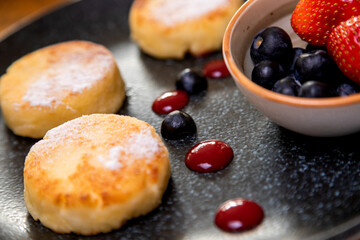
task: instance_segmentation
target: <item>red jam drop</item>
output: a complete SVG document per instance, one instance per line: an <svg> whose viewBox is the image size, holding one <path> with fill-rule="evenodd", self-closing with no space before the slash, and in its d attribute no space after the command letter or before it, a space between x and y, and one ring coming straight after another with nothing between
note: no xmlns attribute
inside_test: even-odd
<svg viewBox="0 0 360 240"><path fill-rule="evenodd" d="M264 217L264 212L262 208L255 202L239 198L238 199L234 199L224 202L219 208L216 214L215 219L215 224L221 229L228 232L238 232L248 230L255 227L261 223Z"/></svg>
<svg viewBox="0 0 360 240"><path fill-rule="evenodd" d="M228 70L224 61L224 60L220 59L222 60L215 60L211 61L204 66L203 69L203 73L206 77L213 78L223 78L229 76L230 74Z"/></svg>
<svg viewBox="0 0 360 240"><path fill-rule="evenodd" d="M175 110L179 110L183 108L187 105L189 101L189 97L187 93L185 91L179 90L176 90L172 91L168 91L164 93L157 97L153 103L152 108L153 111L158 114L167 114Z"/></svg>
<svg viewBox="0 0 360 240"><path fill-rule="evenodd" d="M224 168L233 160L234 154L232 148L227 144L221 141L215 140L209 140L200 143L191 148L187 154L185 159L185 163L188 168L194 171L202 173L216 172Z"/></svg>

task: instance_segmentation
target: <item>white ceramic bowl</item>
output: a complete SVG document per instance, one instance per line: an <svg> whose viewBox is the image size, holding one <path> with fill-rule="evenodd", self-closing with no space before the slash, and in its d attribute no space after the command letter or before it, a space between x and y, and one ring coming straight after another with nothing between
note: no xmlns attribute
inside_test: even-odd
<svg viewBox="0 0 360 240"><path fill-rule="evenodd" d="M249 101L261 112L273 121L286 128L299 133L312 136L325 137L346 135L360 131L360 93L345 97L320 98L304 98L287 96L270 91L252 82L250 78L253 65L250 58L249 50L253 37L262 29L268 26L279 26L288 32L293 41L294 46L304 47L307 44L301 40L293 31L290 25L290 20L291 14L296 5L299 0L278 0L274 1L266 0L249 0L239 9L230 22L224 35L223 48L223 55L228 68L231 73L236 84Z"/></svg>

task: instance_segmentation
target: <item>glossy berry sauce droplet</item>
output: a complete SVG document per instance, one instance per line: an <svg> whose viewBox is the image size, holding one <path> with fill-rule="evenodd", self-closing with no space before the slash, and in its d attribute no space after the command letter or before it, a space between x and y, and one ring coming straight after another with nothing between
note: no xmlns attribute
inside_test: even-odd
<svg viewBox="0 0 360 240"><path fill-rule="evenodd" d="M203 73L206 77L213 78L223 78L229 76L230 74L228 70L224 61L225 60L213 60L206 64L203 68Z"/></svg>
<svg viewBox="0 0 360 240"><path fill-rule="evenodd" d="M239 232L243 231L248 230L255 227L261 223L264 217L264 212L262 208L256 203L252 201L244 199L238 198L239 199L234 199L224 202L219 208L216 214L215 219L215 224L221 229L228 232Z"/></svg>
<svg viewBox="0 0 360 240"><path fill-rule="evenodd" d="M175 90L173 91L168 91L162 94L158 97L157 97L153 103L152 108L153 111L158 114L167 114L175 110L180 110L185 107L188 103L189 102L189 98L188 94L184 91L180 90Z"/></svg>
<svg viewBox="0 0 360 240"><path fill-rule="evenodd" d="M215 140L209 140L200 143L191 148L187 154L185 159L185 163L188 168L194 171L202 173L216 172L224 168L233 160L234 154L232 148L227 144L221 141Z"/></svg>

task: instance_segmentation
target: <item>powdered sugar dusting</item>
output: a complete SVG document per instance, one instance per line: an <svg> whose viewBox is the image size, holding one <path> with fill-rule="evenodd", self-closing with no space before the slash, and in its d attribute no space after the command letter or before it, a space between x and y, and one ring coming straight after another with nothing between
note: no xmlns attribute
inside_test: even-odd
<svg viewBox="0 0 360 240"><path fill-rule="evenodd" d="M190 20L199 18L208 13L218 8L227 4L228 0L154 0L151 13L153 18L165 24L166 25L170 26Z"/></svg>
<svg viewBox="0 0 360 240"><path fill-rule="evenodd" d="M112 147L109 151L108 158L106 158L103 156L99 156L98 158L99 162L103 163L105 168L107 168L111 170L116 170L121 168L122 167L122 163L119 161L121 156L121 153L123 149L121 146L114 146L116 147Z"/></svg>
<svg viewBox="0 0 360 240"><path fill-rule="evenodd" d="M133 157L138 158L152 158L154 155L159 149L158 140L154 138L152 134L151 133L150 129L144 129L139 133L133 134L133 135L129 137L127 145L127 150Z"/></svg>
<svg viewBox="0 0 360 240"><path fill-rule="evenodd" d="M149 159L153 158L157 151L159 151L159 147L158 140L154 138L151 133L150 129L144 129L139 132L135 132L126 137L125 141L121 144L111 148L107 157L101 156L98 157L99 162L103 163L105 168L109 169L114 170L121 168L125 164L131 164L131 160L145 159Z"/></svg>
<svg viewBox="0 0 360 240"><path fill-rule="evenodd" d="M113 170L117 170L133 164L140 163L141 165L152 164L152 162L162 150L162 144L151 126L140 121L134 122L133 118L110 114L92 114L69 121L48 131L43 139L33 146L31 151L35 154L39 155L48 155L47 160L50 164L52 160L51 154L60 154L65 149L74 149L74 147L79 147L74 156L81 157L85 154L87 159L97 166L102 166L106 169Z"/></svg>
<svg viewBox="0 0 360 240"><path fill-rule="evenodd" d="M93 159L103 165L105 169L116 170L121 169L122 167L130 165L135 161L139 160L145 164L150 163L161 149L160 141L153 132L153 128L145 123L138 125L134 125L123 117L115 115L97 114L85 116L67 122L48 131L40 145L33 149L35 151L45 151L49 153L53 152L55 148L65 146L79 146L83 145L86 148L93 146L97 149ZM110 116L116 116L116 121L111 121L115 118ZM108 119L112 122L107 122Z"/></svg>
<svg viewBox="0 0 360 240"><path fill-rule="evenodd" d="M89 122L87 117L81 117L83 118L78 118L67 122L48 131L43 139L39 143L41 142L41 148L47 152L51 152L55 148L58 146L61 146L68 142L70 146L74 142L78 142L82 140L89 139L91 134L88 129L88 122Z"/></svg>
<svg viewBox="0 0 360 240"><path fill-rule="evenodd" d="M70 94L77 94L93 86L93 84L102 79L111 66L112 60L111 56L103 54L94 54L94 52L84 49L79 53L74 54L70 53L66 56L63 56L54 63L47 69L42 71L40 75L36 76L23 98L24 101L29 102L31 106L52 107L62 103L61 99Z"/></svg>

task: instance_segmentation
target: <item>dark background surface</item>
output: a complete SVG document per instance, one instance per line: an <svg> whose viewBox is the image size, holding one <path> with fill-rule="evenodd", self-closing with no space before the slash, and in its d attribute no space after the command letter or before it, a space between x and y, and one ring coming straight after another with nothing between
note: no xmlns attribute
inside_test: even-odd
<svg viewBox="0 0 360 240"><path fill-rule="evenodd" d="M189 141L176 141L166 142L170 155L172 174L170 184L163 198L163 203L150 214L130 221L122 228L109 233L90 237L84 237L71 234L59 235L44 227L29 216L23 202L23 182L22 173L25 156L36 140L18 137L7 129L1 118L0 127L0 239L167 239L344 239L360 230L360 160L359 134L338 138L312 138L299 135L279 127L255 110L245 99L230 78L219 80L209 79L209 88L207 92L192 98L189 104L184 110L194 118L198 128L197 138ZM64 8L33 23L0 43L0 74L3 74L10 63L29 52L52 43L77 39L93 41L105 45L115 56L127 86L127 101L119 113L136 117L149 123L159 132L163 117L153 113L151 107L153 100L162 92L174 89L175 75L186 67L192 67L200 70L209 60L221 58L221 52L197 59L188 56L184 61L167 61L157 60L141 53L136 45L129 39L128 12L132 0L86 0ZM213 223L215 213L219 205L226 200L240 197L258 202L263 207L266 216L261 225L250 231L237 234L228 234L217 229ZM197 174L187 169L184 163L185 154L192 146L202 140L217 139L227 142L234 149L235 157L233 161L226 169L214 174Z"/></svg>

